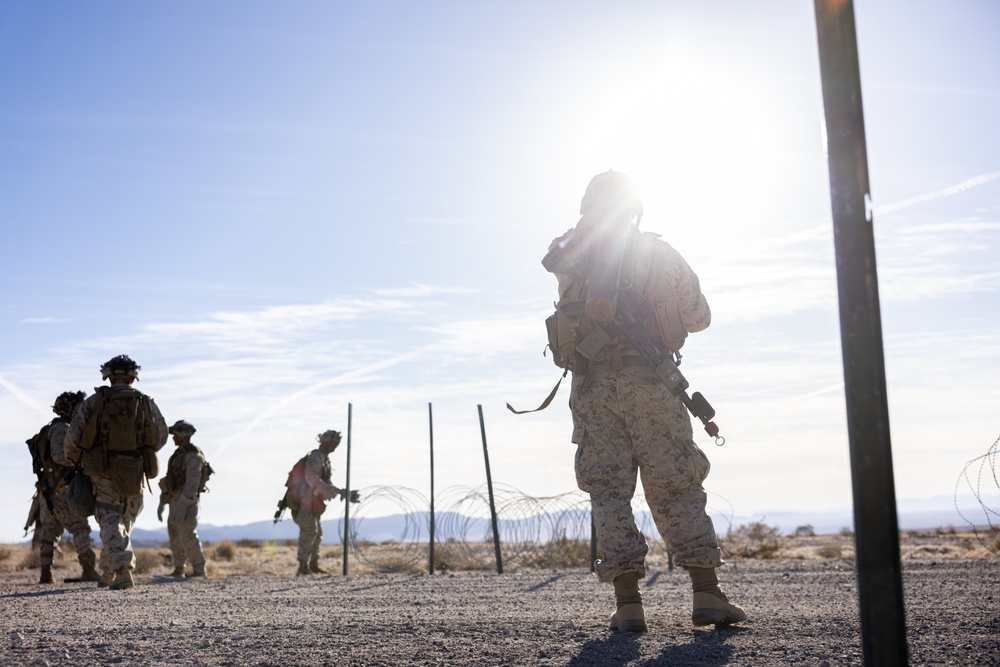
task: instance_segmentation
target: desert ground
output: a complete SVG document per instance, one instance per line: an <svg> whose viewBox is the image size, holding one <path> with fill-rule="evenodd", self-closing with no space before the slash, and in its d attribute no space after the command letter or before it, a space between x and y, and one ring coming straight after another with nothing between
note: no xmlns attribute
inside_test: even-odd
<svg viewBox="0 0 1000 667"><path fill-rule="evenodd" d="M295 551L292 545L223 542L205 547L210 559L208 579L172 579L169 550L160 544L137 549L137 586L124 592L99 589L92 583L66 583L80 571L70 548L55 566L56 584L38 585L37 555L26 545L0 545L0 665L255 665L613 665L793 665L830 666L863 664L852 536L776 537L766 550L759 544L728 542L728 564L719 574L728 596L746 608L750 620L736 626L696 628L690 624L690 586L684 571L670 568L663 552L652 552L648 576L641 583L650 631L640 636L609 632L606 621L613 608L612 587L599 584L587 564L574 566L554 557L513 559L501 574L439 544L434 575L427 573L427 561L399 555L399 545L362 545L363 552L349 557L349 574L344 577L341 546L325 545L321 564L330 573L295 578ZM900 535L909 657L911 665L1000 665L1000 559L997 555L997 538L933 531Z"/></svg>

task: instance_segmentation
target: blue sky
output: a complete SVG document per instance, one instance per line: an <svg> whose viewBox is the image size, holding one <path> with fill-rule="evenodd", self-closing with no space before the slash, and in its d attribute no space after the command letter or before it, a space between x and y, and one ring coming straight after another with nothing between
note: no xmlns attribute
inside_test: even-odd
<svg viewBox="0 0 1000 667"><path fill-rule="evenodd" d="M261 2L144 4L103 2L81 6L6 2L0 9L0 215L4 248L0 285L0 542L19 539L33 484L25 441L47 421L56 394L100 385L99 364L124 351L144 366L139 387L155 397L168 420L189 419L217 472L201 521L229 525L269 518L288 469L325 428L347 429L347 404L353 405L352 485L428 489L428 403L433 404L437 489L485 481L477 406L483 405L494 480L541 497L574 490L567 387L546 412L514 417L503 406L535 407L559 375L541 351L555 284L539 263L550 240L575 223L582 192L592 174L611 168L631 174L644 198L643 228L662 233L695 267L714 312L713 326L689 340L682 369L715 406L727 446L696 435L714 463L706 488L744 514L849 507L851 495L818 57L812 3L559 2L274 4ZM856 9L881 296L896 482L899 498L949 497L966 462L985 453L997 436L1000 310L1000 172L1000 46L994 36L1000 9L992 0L913 2L860 2ZM344 479L344 449L334 454L335 481ZM158 525L148 509L138 525Z"/></svg>

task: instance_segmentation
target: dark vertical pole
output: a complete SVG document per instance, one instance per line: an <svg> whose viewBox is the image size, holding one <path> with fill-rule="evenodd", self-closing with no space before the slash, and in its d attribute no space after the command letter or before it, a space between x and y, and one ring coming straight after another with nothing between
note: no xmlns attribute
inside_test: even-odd
<svg viewBox="0 0 1000 667"><path fill-rule="evenodd" d="M434 479L434 450L433 427L432 404L428 403L429 430L430 448L430 504L429 527L429 573L434 575L435 549L435 511L434 498L435 494Z"/></svg>
<svg viewBox="0 0 1000 667"><path fill-rule="evenodd" d="M886 667L908 664L903 598L880 312L855 23L852 0L815 0L820 64L826 122L847 413L852 479L864 664Z"/></svg>
<svg viewBox="0 0 1000 667"><path fill-rule="evenodd" d="M497 516L495 507L494 494L491 475L482 407L480 403L478 406L478 411L482 437L483 448L486 471L488 491L496 561L498 574L502 574L503 572Z"/></svg>
<svg viewBox="0 0 1000 667"><path fill-rule="evenodd" d="M346 465L345 496L343 547L343 575L347 577L348 571L349 534L350 492L350 478L351 456L352 430L352 404L348 403L348 410L347 441Z"/></svg>
<svg viewBox="0 0 1000 667"><path fill-rule="evenodd" d="M592 505L591 503L591 518L590 525L591 529L590 550L591 555L590 560L590 572L596 572L597 548L596 526L594 521Z"/></svg>

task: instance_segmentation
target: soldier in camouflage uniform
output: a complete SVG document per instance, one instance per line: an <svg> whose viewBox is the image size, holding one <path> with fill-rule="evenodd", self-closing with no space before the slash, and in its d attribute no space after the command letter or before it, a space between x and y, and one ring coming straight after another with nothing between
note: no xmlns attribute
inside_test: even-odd
<svg viewBox="0 0 1000 667"><path fill-rule="evenodd" d="M173 558L174 569L170 576L183 578L186 562L190 560L193 570L189 577L205 577L205 558L197 530L198 513L202 488L202 469L207 464L203 452L190 441L197 428L182 419L168 428L177 448L168 461L166 474L159 482L161 493L157 514L158 520L163 521L163 510L166 505L170 506L167 523L170 547Z"/></svg>
<svg viewBox="0 0 1000 667"><path fill-rule="evenodd" d="M681 400L671 392L623 335L610 341L589 361L575 347L597 324L584 305L594 294L611 295L619 285L598 285L613 248L624 249L623 284L630 284L651 306L639 321L649 333L676 354L688 332L698 332L710 326L711 314L695 273L676 250L653 234L638 232L642 203L629 177L609 171L591 180L581 205L581 219L575 227L554 241L544 263L552 271L550 259L558 255L563 267L574 266L571 273L555 271L559 285L558 335L550 339L555 358L573 373L570 403L574 426L572 440L577 446L575 469L579 487L590 494L601 558L595 565L600 581L613 582L618 606L610 621L613 631L643 632L647 629L638 580L645 576L644 559L649 549L635 522L631 503L639 475L654 521L676 563L687 570L693 582L693 624L720 625L746 620L745 610L729 602L720 589L714 569L724 564L713 523L706 511L706 495L702 484L711 469L708 459L694 442L690 416Z"/></svg>
<svg viewBox="0 0 1000 667"><path fill-rule="evenodd" d="M143 506L143 498L141 488L138 494L123 496L116 491L110 472L90 475L95 495L95 518L99 524L102 547L100 558L101 577L98 586L117 590L131 588L135 584L131 573L136 565L130 537L132 527ZM80 465L84 453L81 443L85 430L100 402L100 392L87 398L75 412L64 441L64 458L74 465ZM101 366L102 379L109 380L112 393L129 389L138 378L140 366L126 355L118 355ZM152 398L144 395L150 409L155 437L150 446L157 452L165 444L168 434L166 422Z"/></svg>
<svg viewBox="0 0 1000 667"><path fill-rule="evenodd" d="M300 464L296 464L289 476L287 497L293 518L299 527L298 552L299 567L296 576L325 573L319 566L319 551L322 540L321 516L325 510L327 501L338 496L344 497L345 492L331 483L332 468L328 457L341 442L341 434L333 430L328 430L316 436L320 446L311 451ZM350 492L350 502L359 502L358 491Z"/></svg>
<svg viewBox="0 0 1000 667"><path fill-rule="evenodd" d="M80 581L99 581L99 575L95 568L96 558L91 537L91 527L86 517L81 517L69 508L65 495L60 490L73 468L66 461L64 455L64 439L74 412L86 395L82 391L74 392L64 392L57 397L52 410L58 417L49 424L47 435L42 438L39 464L42 473L39 485L40 502L39 509L40 525L37 529L40 558L40 583L54 583L51 569L57 543L66 529L71 533L79 561L83 569Z"/></svg>

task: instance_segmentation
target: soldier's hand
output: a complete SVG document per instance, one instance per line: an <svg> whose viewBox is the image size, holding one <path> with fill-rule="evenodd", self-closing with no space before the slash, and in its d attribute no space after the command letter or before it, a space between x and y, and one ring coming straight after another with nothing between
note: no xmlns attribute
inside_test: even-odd
<svg viewBox="0 0 1000 667"><path fill-rule="evenodd" d="M350 496L349 501L353 503L359 503L360 499L359 492L355 490L350 491Z"/></svg>
<svg viewBox="0 0 1000 667"><path fill-rule="evenodd" d="M163 511L165 506L162 502L158 505L157 512L157 518L161 523L163 520Z"/></svg>

